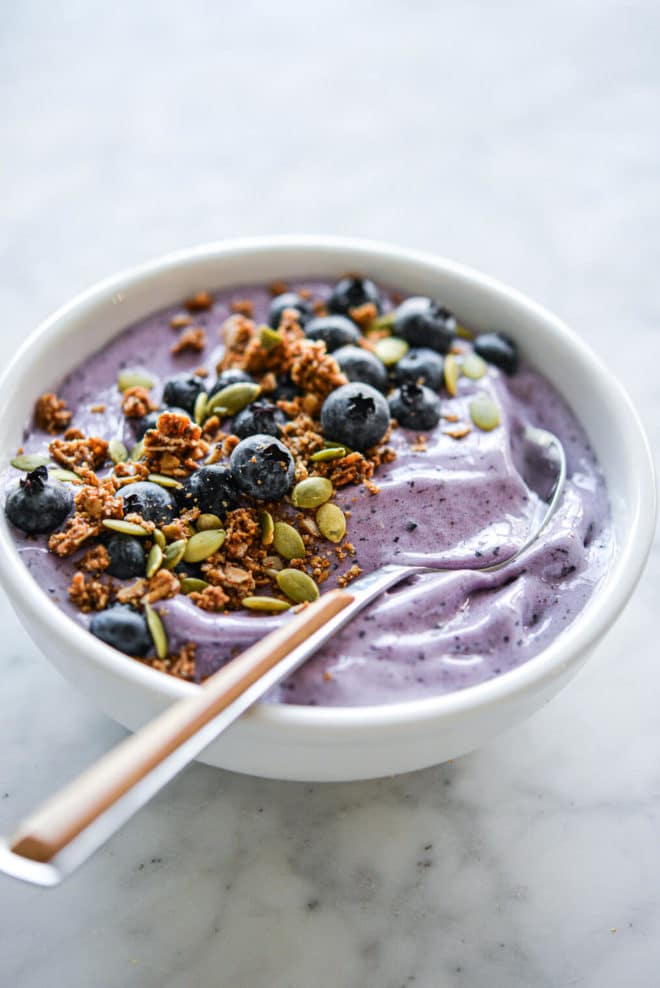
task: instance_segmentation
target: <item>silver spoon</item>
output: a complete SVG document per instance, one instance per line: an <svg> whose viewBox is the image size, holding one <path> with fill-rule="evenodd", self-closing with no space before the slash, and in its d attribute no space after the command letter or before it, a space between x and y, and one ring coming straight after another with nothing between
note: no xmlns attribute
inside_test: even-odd
<svg viewBox="0 0 660 988"><path fill-rule="evenodd" d="M285 677L290 675L360 611L383 592L410 576L458 568L440 559L431 566L386 565L352 583L349 590L332 590L304 609L296 618L276 629L209 678L195 694L177 702L98 761L26 819L8 840L0 842L0 872L42 886L56 885L83 862L236 719ZM565 484L566 462L563 446L554 434L538 428L527 428L516 439L513 449L526 483L547 506L522 546L502 560L472 567L471 571L494 572L512 563L540 537L556 508Z"/></svg>

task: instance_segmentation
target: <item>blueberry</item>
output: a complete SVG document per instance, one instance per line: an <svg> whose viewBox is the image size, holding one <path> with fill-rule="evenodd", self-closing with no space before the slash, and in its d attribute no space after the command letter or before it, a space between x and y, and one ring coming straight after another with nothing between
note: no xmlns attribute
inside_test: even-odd
<svg viewBox="0 0 660 988"><path fill-rule="evenodd" d="M239 383L253 383L253 378L246 372L237 368L228 368L221 372L218 376L214 384L208 392L209 399L221 390L232 384Z"/></svg>
<svg viewBox="0 0 660 988"><path fill-rule="evenodd" d="M474 351L485 360L503 370L509 375L515 374L518 368L518 353L517 346L513 340L504 334L497 332L490 332L478 336L474 343Z"/></svg>
<svg viewBox="0 0 660 988"><path fill-rule="evenodd" d="M403 302L396 310L393 330L393 334L404 339L413 347L429 347L437 352L446 353L450 347L455 335L456 321L451 312L434 300L424 297L411 297Z"/></svg>
<svg viewBox="0 0 660 988"><path fill-rule="evenodd" d="M387 402L381 393L369 385L355 382L339 387L326 398L321 410L321 423L323 434L327 439L342 443L353 449L364 450L378 443L387 431L390 421L390 416Z"/></svg>
<svg viewBox="0 0 660 988"><path fill-rule="evenodd" d="M244 439L236 446L231 455L230 462L231 469L236 482L243 492L259 500L267 501L280 499L290 490L294 479L294 460L288 449L281 441L268 435L256 434Z"/></svg>
<svg viewBox="0 0 660 988"><path fill-rule="evenodd" d="M296 293L286 292L273 298L270 304L268 316L268 321L270 326L276 330L279 326L282 315L285 309L294 309L298 313L300 325L303 326L313 316L313 309L309 303Z"/></svg>
<svg viewBox="0 0 660 988"><path fill-rule="evenodd" d="M361 347L349 345L336 350L333 355L341 370L350 382L363 382L383 392L387 390L388 382L388 375L384 363L370 351Z"/></svg>
<svg viewBox="0 0 660 988"><path fill-rule="evenodd" d="M120 488L117 495L123 499L125 514L137 513L146 521L151 521L157 524L164 524L172 521L176 514L176 499L170 490L149 481L140 481Z"/></svg>
<svg viewBox="0 0 660 988"><path fill-rule="evenodd" d="M73 497L70 489L67 485L48 482L48 469L41 465L31 472L8 494L5 505L5 513L12 524L23 531L30 534L50 533L62 523L70 512L73 505Z"/></svg>
<svg viewBox="0 0 660 988"><path fill-rule="evenodd" d="M131 656L143 657L152 648L152 641L144 616L127 605L116 604L111 607L94 615L91 621L90 629L93 634L107 644Z"/></svg>
<svg viewBox="0 0 660 988"><path fill-rule="evenodd" d="M110 564L106 570L109 574L120 579L127 579L144 575L146 563L145 551L141 539L116 533L107 540L106 547L110 560Z"/></svg>
<svg viewBox="0 0 660 988"><path fill-rule="evenodd" d="M328 308L330 312L349 315L350 310L361 306L367 303L373 303L379 313L382 307L382 301L380 292L372 280L355 276L348 276L341 279L334 287L327 303Z"/></svg>
<svg viewBox="0 0 660 988"><path fill-rule="evenodd" d="M177 494L178 501L182 509L198 507L202 513L214 514L223 520L227 511L234 509L239 504L239 492L231 471L228 467L217 464L202 466L184 481L183 487Z"/></svg>
<svg viewBox="0 0 660 988"><path fill-rule="evenodd" d="M255 401L238 413L233 422L233 433L242 439L257 433L275 436L281 435L281 426L285 424L287 420L283 412L273 403L266 401Z"/></svg>
<svg viewBox="0 0 660 988"><path fill-rule="evenodd" d="M329 353L347 345L358 343L361 334L357 326L348 317L341 315L330 315L312 319L305 327L305 334L309 339L323 341Z"/></svg>
<svg viewBox="0 0 660 988"><path fill-rule="evenodd" d="M430 388L409 381L392 393L389 399L389 407L392 417L396 418L401 427L411 429L428 430L434 428L440 420L441 410L441 403L439 397Z"/></svg>
<svg viewBox="0 0 660 988"><path fill-rule="evenodd" d="M436 351L423 347L418 349L411 349L396 365L394 373L395 379L399 385L408 382L415 383L422 383L433 390L440 390L444 381L444 360Z"/></svg>
<svg viewBox="0 0 660 988"><path fill-rule="evenodd" d="M292 381L288 375L280 375L277 379L276 389L269 394L274 402L280 400L290 401L302 394L301 389Z"/></svg>
<svg viewBox="0 0 660 988"><path fill-rule="evenodd" d="M174 376L165 382L162 399L164 405L183 409L192 417L194 410L195 402L199 394L205 387L203 378L193 374L184 373Z"/></svg>
<svg viewBox="0 0 660 988"><path fill-rule="evenodd" d="M174 407L168 407L152 411L140 419L135 420L135 433L137 439L142 439L148 430L156 428L159 417L165 412L167 412L184 415L190 418L189 414L185 409Z"/></svg>

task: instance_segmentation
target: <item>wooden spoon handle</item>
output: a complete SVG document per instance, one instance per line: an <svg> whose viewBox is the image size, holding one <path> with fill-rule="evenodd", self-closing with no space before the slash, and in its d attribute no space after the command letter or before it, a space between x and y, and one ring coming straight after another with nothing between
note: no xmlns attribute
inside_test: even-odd
<svg viewBox="0 0 660 988"><path fill-rule="evenodd" d="M176 703L120 744L68 785L25 820L11 840L11 851L35 861L48 862L106 810L173 752L226 708L269 670L318 629L353 601L353 595L335 589L323 595L292 620L269 634L218 671L195 694Z"/></svg>

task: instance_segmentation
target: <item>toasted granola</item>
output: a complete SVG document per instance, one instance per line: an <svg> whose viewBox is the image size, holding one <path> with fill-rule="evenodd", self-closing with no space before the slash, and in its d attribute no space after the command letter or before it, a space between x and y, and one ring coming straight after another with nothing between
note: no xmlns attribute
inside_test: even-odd
<svg viewBox="0 0 660 988"><path fill-rule="evenodd" d="M209 444L202 438L202 430L186 416L170 412L164 412L158 419L156 429L148 430L144 437L143 460L150 471L173 477L185 477L197 469L198 463L209 451Z"/></svg>
<svg viewBox="0 0 660 988"><path fill-rule="evenodd" d="M105 545L99 545L88 550L79 564L80 570L87 573L98 576L107 569L110 564L110 559Z"/></svg>
<svg viewBox="0 0 660 988"><path fill-rule="evenodd" d="M78 473L84 468L99 469L106 461L108 457L108 442L98 437L87 437L88 438L54 439L49 446L49 451L55 461L66 468Z"/></svg>
<svg viewBox="0 0 660 988"><path fill-rule="evenodd" d="M171 354L178 355L187 351L196 352L202 352L206 345L206 333L204 328L200 327L190 327L182 332L178 339L171 347Z"/></svg>
<svg viewBox="0 0 660 988"><path fill-rule="evenodd" d="M72 413L67 407L65 401L52 391L41 395L35 406L35 420L37 427L51 434L62 432L69 426L72 418Z"/></svg>
<svg viewBox="0 0 660 988"><path fill-rule="evenodd" d="M141 386L134 386L125 391L122 398L122 408L124 415L128 418L142 418L157 407L151 399L148 389Z"/></svg>
<svg viewBox="0 0 660 988"><path fill-rule="evenodd" d="M67 591L71 600L83 613L104 610L109 604L112 593L111 585L100 580L95 577L86 578L85 573L77 570Z"/></svg>

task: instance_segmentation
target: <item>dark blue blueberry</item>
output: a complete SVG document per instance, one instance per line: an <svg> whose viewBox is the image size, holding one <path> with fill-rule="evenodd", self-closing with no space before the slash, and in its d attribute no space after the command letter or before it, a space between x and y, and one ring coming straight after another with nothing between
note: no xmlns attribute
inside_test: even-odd
<svg viewBox="0 0 660 988"><path fill-rule="evenodd" d="M62 523L70 512L73 505L73 498L69 485L48 482L48 469L41 465L31 472L8 494L5 505L5 512L10 522L23 531L30 534L50 533Z"/></svg>
<svg viewBox="0 0 660 988"><path fill-rule="evenodd" d="M333 355L341 370L350 382L363 382L383 392L387 390L388 384L388 372L383 362L370 351L358 346L349 345L336 350Z"/></svg>
<svg viewBox="0 0 660 988"><path fill-rule="evenodd" d="M131 656L143 657L152 649L152 640L144 616L127 605L116 604L111 607L94 615L91 621L90 629L93 634L107 644Z"/></svg>
<svg viewBox="0 0 660 988"><path fill-rule="evenodd" d="M112 535L105 544L111 562L107 569L109 574L119 579L127 579L145 575L146 557L141 539L116 533Z"/></svg>
<svg viewBox="0 0 660 988"><path fill-rule="evenodd" d="M389 408L391 414L403 428L423 430L425 431L434 428L440 420L441 410L441 403L437 394L426 386L408 382L393 392L389 399Z"/></svg>
<svg viewBox="0 0 660 988"><path fill-rule="evenodd" d="M240 498L239 492L231 471L228 467L218 464L201 467L185 480L182 489L178 491L177 496L179 504L183 510L194 507L198 507L202 513L214 514L223 520L228 510L232 510L238 505Z"/></svg>
<svg viewBox="0 0 660 988"><path fill-rule="evenodd" d="M285 309L294 309L298 313L300 326L303 326L313 316L313 310L310 303L297 294L290 292L286 292L273 298L269 306L268 321L271 327L275 329L279 326L282 315Z"/></svg>
<svg viewBox="0 0 660 988"><path fill-rule="evenodd" d="M238 413L234 419L232 428L235 435L242 439L258 433L274 436L281 436L281 426L285 424L287 420L283 412L273 403L266 401L255 401Z"/></svg>
<svg viewBox="0 0 660 988"><path fill-rule="evenodd" d="M209 398L213 396L221 390L232 384L245 382L252 383L253 379L247 372L236 368L228 368L221 372L218 376L214 384L208 392Z"/></svg>
<svg viewBox="0 0 660 988"><path fill-rule="evenodd" d="M387 402L381 393L369 385L355 382L339 387L326 398L321 410L321 423L323 434L326 439L342 443L354 450L364 450L373 446L381 440L389 427L390 416Z"/></svg>
<svg viewBox="0 0 660 988"><path fill-rule="evenodd" d="M323 341L329 353L347 345L358 343L361 336L360 330L348 317L339 314L314 318L305 326L305 334L309 339Z"/></svg>
<svg viewBox="0 0 660 988"><path fill-rule="evenodd" d="M185 415L190 418L189 413L184 409L175 407L161 408L151 412L139 419L135 420L135 432L137 439L142 439L148 430L157 428L158 418L165 412Z"/></svg>
<svg viewBox="0 0 660 988"><path fill-rule="evenodd" d="M447 353L454 339L456 330L456 321L451 312L434 300L424 297L411 297L403 302L396 310L393 330L393 334L404 339L413 347L428 347L440 353Z"/></svg>
<svg viewBox="0 0 660 988"><path fill-rule="evenodd" d="M372 280L355 276L348 276L341 279L334 287L327 303L328 308L330 312L348 315L351 309L357 308L367 303L373 303L380 313L382 306L381 294Z"/></svg>
<svg viewBox="0 0 660 988"><path fill-rule="evenodd" d="M193 416L195 403L199 393L205 388L204 379L194 374L182 373L171 378L165 383L161 402L166 406L180 408L186 411L189 415Z"/></svg>
<svg viewBox="0 0 660 988"><path fill-rule="evenodd" d="M507 336L498 332L491 332L477 336L474 342L474 351L486 361L500 368L510 375L515 374L518 368L518 351L515 342Z"/></svg>
<svg viewBox="0 0 660 988"><path fill-rule="evenodd" d="M119 489L118 494L123 500L125 514L135 513L141 516L144 520L153 522L158 525L168 523L176 517L176 500L171 490L149 481L139 481Z"/></svg>
<svg viewBox="0 0 660 988"><path fill-rule="evenodd" d="M401 384L409 382L414 383L421 383L436 391L440 390L444 382L444 361L442 356L435 351L422 346L422 348L412 349L402 358L397 363L394 372L396 383Z"/></svg>
<svg viewBox="0 0 660 988"><path fill-rule="evenodd" d="M256 434L241 441L232 452L230 462L232 473L240 489L246 494L263 501L279 500L290 490L294 479L294 459L285 445L276 438L266 435Z"/></svg>
<svg viewBox="0 0 660 988"><path fill-rule="evenodd" d="M302 394L301 389L286 375L280 375L277 379L276 389L268 396L274 401L283 400L290 401Z"/></svg>

